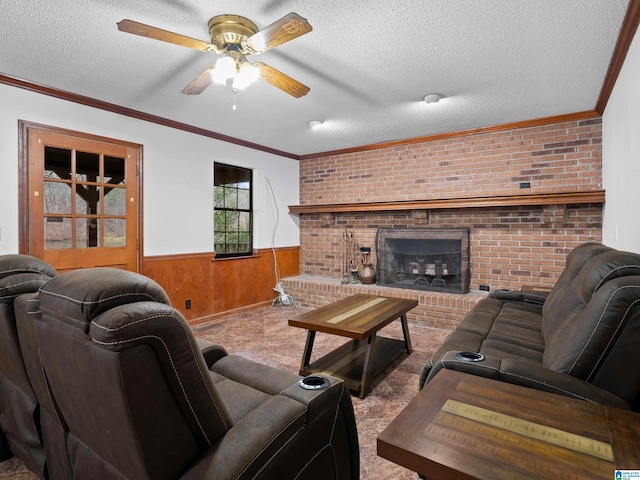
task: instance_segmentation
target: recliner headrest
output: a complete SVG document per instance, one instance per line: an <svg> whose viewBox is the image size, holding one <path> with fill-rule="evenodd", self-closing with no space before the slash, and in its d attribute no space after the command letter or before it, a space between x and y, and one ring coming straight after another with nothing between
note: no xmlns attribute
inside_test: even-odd
<svg viewBox="0 0 640 480"><path fill-rule="evenodd" d="M611 252L616 252L617 250L600 243L592 242L588 242L578 246L567 256L565 269L570 278L575 278L589 260L604 253Z"/></svg>
<svg viewBox="0 0 640 480"><path fill-rule="evenodd" d="M9 254L0 256L0 279L9 276L21 273L35 273L45 275L49 277L53 277L57 275L56 270L47 263L37 258L31 256L19 254Z"/></svg>
<svg viewBox="0 0 640 480"><path fill-rule="evenodd" d="M8 304L12 302L16 296L26 293L32 293L36 292L53 277L58 274L50 265L43 261L34 257L18 254L0 255L0 303Z"/></svg>
<svg viewBox="0 0 640 480"><path fill-rule="evenodd" d="M104 312L117 306L136 302L153 301L170 305L170 301L166 293L161 286L154 281L142 275L128 271L110 268L91 268L64 273L59 275L44 285L40 291L40 307L43 317L54 316L78 327L87 332L91 321L97 316Z"/></svg>
<svg viewBox="0 0 640 480"><path fill-rule="evenodd" d="M607 282L615 278L633 275L640 275L640 254L615 250L603 253L589 260L584 266L576 278L576 287L581 298L584 303L588 303L593 294L603 285Z"/></svg>
<svg viewBox="0 0 640 480"><path fill-rule="evenodd" d="M50 277L41 273L17 273L17 274L0 278L0 303L9 304L19 295L27 293L35 293L45 284L50 280Z"/></svg>

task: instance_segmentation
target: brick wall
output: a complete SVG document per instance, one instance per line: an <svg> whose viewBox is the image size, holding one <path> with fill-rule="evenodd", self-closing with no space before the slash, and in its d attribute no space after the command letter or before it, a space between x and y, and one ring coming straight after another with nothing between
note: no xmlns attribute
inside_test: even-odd
<svg viewBox="0 0 640 480"><path fill-rule="evenodd" d="M531 182L531 191L536 193L557 191L601 189L601 119L593 119L471 135L360 152L300 160L300 204L314 204L449 198L523 193L519 188L519 182Z"/></svg>
<svg viewBox="0 0 640 480"><path fill-rule="evenodd" d="M593 190L601 190L601 122L599 118L488 132L367 151L300 160L300 204L319 204L427 199ZM395 212L300 214L300 271L302 275L342 278L345 231L352 231L359 246L371 246L375 263L375 235L378 227L469 227L471 242L471 290L487 283L492 288L519 288L522 284L552 285L563 267L565 254L581 242L601 239L602 209L600 204L529 206ZM531 182L531 188L523 190L519 188L519 182Z"/></svg>

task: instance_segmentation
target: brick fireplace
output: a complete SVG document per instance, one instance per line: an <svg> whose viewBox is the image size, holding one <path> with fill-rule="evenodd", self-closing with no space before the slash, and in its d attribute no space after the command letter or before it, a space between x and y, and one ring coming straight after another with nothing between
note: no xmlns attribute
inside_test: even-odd
<svg viewBox="0 0 640 480"><path fill-rule="evenodd" d="M300 304L316 307L359 291L419 298L420 305L408 316L432 326L454 328L467 310L485 295L478 287L519 289L524 285L552 286L563 267L566 255L574 246L586 241L601 241L602 202L527 203L527 197L542 192L587 192L601 190L601 119L586 118L475 132L370 150L300 159L300 206L325 205L323 209L299 214L300 236L300 276L284 280ZM469 293L456 293L361 285L342 285L345 232L352 232L357 247L372 247L372 264L378 263L375 253L377 229L469 228ZM403 203L418 199L434 200L468 197L493 199L504 195L523 200L508 205L475 203L432 208L397 208ZM393 202L394 209L385 210L384 202ZM347 204L355 208L335 208Z"/></svg>

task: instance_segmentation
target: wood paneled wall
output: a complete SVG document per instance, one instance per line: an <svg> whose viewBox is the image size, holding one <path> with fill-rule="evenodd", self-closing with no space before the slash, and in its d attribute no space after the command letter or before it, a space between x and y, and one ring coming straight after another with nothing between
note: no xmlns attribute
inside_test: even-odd
<svg viewBox="0 0 640 480"><path fill-rule="evenodd" d="M228 259L215 259L213 252L147 257L142 261L142 273L160 284L166 291L174 307L182 313L191 325L206 322L231 311L254 307L270 303L278 294L272 289L277 284L273 249L262 249L254 252L254 256ZM300 251L298 246L274 249L280 278L299 275ZM187 299L191 301L191 309L186 308Z"/></svg>

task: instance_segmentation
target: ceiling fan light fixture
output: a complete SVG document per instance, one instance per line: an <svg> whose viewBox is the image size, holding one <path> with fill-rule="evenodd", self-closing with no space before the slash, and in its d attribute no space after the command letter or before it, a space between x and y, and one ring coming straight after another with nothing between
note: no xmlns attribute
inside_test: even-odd
<svg viewBox="0 0 640 480"><path fill-rule="evenodd" d="M217 77L226 79L231 78L235 75L236 71L236 64L234 60L230 57L225 56L220 58L216 62L214 72Z"/></svg>
<svg viewBox="0 0 640 480"><path fill-rule="evenodd" d="M247 87L249 86L250 82L248 82L239 75L236 75L233 80L232 85L232 89L237 90L243 90Z"/></svg>
<svg viewBox="0 0 640 480"><path fill-rule="evenodd" d="M441 99L445 98L445 96L439 93L431 93L424 96L423 99L427 104L438 103Z"/></svg>
<svg viewBox="0 0 640 480"><path fill-rule="evenodd" d="M232 88L241 90L247 87L258 77L259 71L257 67L255 67L247 62L245 62L239 67L237 72L233 79Z"/></svg>
<svg viewBox="0 0 640 480"><path fill-rule="evenodd" d="M236 78L240 78L242 82L248 85L254 82L260 75L260 71L258 67L254 65L247 61L241 64L236 75Z"/></svg>
<svg viewBox="0 0 640 480"><path fill-rule="evenodd" d="M210 74L214 82L221 85L225 85L227 80L227 77L223 74L221 70L219 70L214 67L210 69Z"/></svg>

